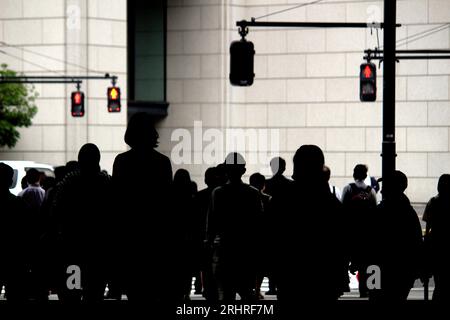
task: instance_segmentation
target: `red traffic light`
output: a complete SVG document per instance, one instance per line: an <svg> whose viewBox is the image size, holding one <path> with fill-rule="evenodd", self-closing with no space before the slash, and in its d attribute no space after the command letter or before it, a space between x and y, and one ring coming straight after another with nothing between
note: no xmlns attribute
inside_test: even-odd
<svg viewBox="0 0 450 320"><path fill-rule="evenodd" d="M82 96L80 92L75 92L74 96L73 100L74 98L74 103L77 104L81 104L82 100Z"/></svg>
<svg viewBox="0 0 450 320"><path fill-rule="evenodd" d="M376 94L377 90L376 79L376 65L372 63L363 63L360 67L360 101L365 102L371 102L376 101Z"/></svg>
<svg viewBox="0 0 450 320"><path fill-rule="evenodd" d="M107 91L108 103L108 112L119 112L121 111L120 92L120 88L118 87L109 87Z"/></svg>
<svg viewBox="0 0 450 320"><path fill-rule="evenodd" d="M371 67L368 65L366 65L363 72L365 78L372 78L373 73Z"/></svg>
<svg viewBox="0 0 450 320"><path fill-rule="evenodd" d="M76 91L71 93L71 113L73 117L80 117L84 116L85 111L84 108L84 93L80 91Z"/></svg>

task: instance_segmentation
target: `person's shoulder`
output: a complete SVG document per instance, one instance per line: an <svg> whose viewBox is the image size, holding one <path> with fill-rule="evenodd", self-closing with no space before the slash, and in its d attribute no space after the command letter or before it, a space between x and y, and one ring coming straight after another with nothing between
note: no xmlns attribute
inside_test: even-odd
<svg viewBox="0 0 450 320"><path fill-rule="evenodd" d="M242 187L246 190L247 190L247 192L251 193L251 194L260 196L260 191L256 188L248 184L244 183L243 183Z"/></svg>
<svg viewBox="0 0 450 320"><path fill-rule="evenodd" d="M227 188L228 188L228 184L224 184L226 185L219 186L213 189L211 193L212 198L216 198L225 192L226 192Z"/></svg>
<svg viewBox="0 0 450 320"><path fill-rule="evenodd" d="M169 157L154 149L153 149L151 153L154 158L159 160L163 162L170 162L170 161Z"/></svg>
<svg viewBox="0 0 450 320"><path fill-rule="evenodd" d="M427 207L429 206L433 206L437 203L439 202L440 198L438 195L435 196L429 199L428 204L427 202Z"/></svg>
<svg viewBox="0 0 450 320"><path fill-rule="evenodd" d="M8 205L14 207L12 208L20 209L24 209L26 208L26 204L24 199L21 197L15 195L10 192L6 197L6 201L10 204Z"/></svg>
<svg viewBox="0 0 450 320"><path fill-rule="evenodd" d="M112 178L112 177L108 172L104 171L100 171L98 175L99 179L104 182L110 182Z"/></svg>
<svg viewBox="0 0 450 320"><path fill-rule="evenodd" d="M213 191L208 188L203 188L205 189L200 190L195 194L195 198L202 199L200 198L208 197L212 192Z"/></svg>
<svg viewBox="0 0 450 320"><path fill-rule="evenodd" d="M59 188L60 189L70 186L78 182L81 178L81 173L79 170L68 173L62 180L62 181L57 184L57 185Z"/></svg>
<svg viewBox="0 0 450 320"><path fill-rule="evenodd" d="M124 161L132 157L132 151L130 148L130 150L120 153L116 156L114 161L115 163L118 162Z"/></svg>
<svg viewBox="0 0 450 320"><path fill-rule="evenodd" d="M260 194L260 195L263 200L269 202L272 197L270 195L263 192L261 193Z"/></svg>
<svg viewBox="0 0 450 320"><path fill-rule="evenodd" d="M353 182L352 183L348 183L348 184L344 186L343 191L343 192L346 191L350 190L352 187L352 185L355 185Z"/></svg>
<svg viewBox="0 0 450 320"><path fill-rule="evenodd" d="M2 198L2 202L4 200L10 202L20 201L22 200L17 194L17 196L13 194L10 192L9 192L4 196L6 197Z"/></svg>

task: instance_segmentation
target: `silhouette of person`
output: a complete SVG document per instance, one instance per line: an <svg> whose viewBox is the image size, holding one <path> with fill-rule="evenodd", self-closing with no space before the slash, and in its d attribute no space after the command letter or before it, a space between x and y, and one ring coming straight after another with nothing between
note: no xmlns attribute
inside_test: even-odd
<svg viewBox="0 0 450 320"><path fill-rule="evenodd" d="M270 165L273 175L273 176L266 181L265 186L265 193L273 197L275 193L281 192L291 184L292 180L286 178L283 174L286 169L286 162L283 158L279 157L275 157L270 161Z"/></svg>
<svg viewBox="0 0 450 320"><path fill-rule="evenodd" d="M368 258L370 251L368 244L371 240L371 235L375 211L377 203L376 194L375 190L370 186L366 185L364 181L367 177L368 167L363 164L358 164L354 167L353 174L354 182L344 187L342 194L342 200L347 216L347 223L350 228L352 235L350 259L350 272L354 273L358 272L359 284L358 282L360 297L364 298L368 297L367 278L368 278L367 269L369 265Z"/></svg>
<svg viewBox="0 0 450 320"><path fill-rule="evenodd" d="M54 209L60 232L62 267L58 295L62 301L78 301L81 297L88 302L102 301L106 285L108 270L110 263L107 252L108 248L104 239L110 238L109 230L112 192L111 177L100 170L100 152L96 144L88 143L80 148L78 155L79 170L68 174L58 186L54 205ZM81 288L69 288L66 281L69 276L67 272L69 266L77 266L81 272Z"/></svg>
<svg viewBox="0 0 450 320"><path fill-rule="evenodd" d="M328 184L323 175L324 157L322 150L314 145L302 145L296 152L293 160L294 164L293 183L281 193L273 195L270 206L274 213L270 216L277 234L273 239L271 248L272 258L276 263L274 271L277 279L278 295L282 312L289 314L294 308L298 308L298 303L305 302L305 306L314 299L320 299L323 303L332 302L340 296L347 285L348 278L347 271L348 261L345 235L346 233L341 203L331 194Z"/></svg>
<svg viewBox="0 0 450 320"><path fill-rule="evenodd" d="M358 164L354 167L353 174L354 182L349 184L345 186L342 192L342 196L341 200L344 205L351 201L352 197L362 191L366 191L368 195L369 199L373 206L376 206L377 202L376 195L376 191L370 186L366 185L364 181L367 177L368 167L364 164Z"/></svg>
<svg viewBox="0 0 450 320"><path fill-rule="evenodd" d="M211 266L212 253L205 244L206 238L207 215L211 200L211 196L214 189L220 185L217 167L210 167L205 171L204 180L207 187L201 190L194 197L196 215L195 217L196 221L193 228L194 230L194 237L195 245L200 255L200 266L203 289L203 295L207 301L217 301L217 290L213 276ZM196 293L199 293L200 289L196 286Z"/></svg>
<svg viewBox="0 0 450 320"><path fill-rule="evenodd" d="M450 275L449 277L450 264L446 256L450 242L449 229L450 231L450 174L444 174L440 176L437 187L438 191L438 195L430 199L426 207L423 218L426 223L426 235L425 235L427 254L430 266L428 267L434 277L435 287L433 294L433 300L438 301L449 301L450 295Z"/></svg>
<svg viewBox="0 0 450 320"><path fill-rule="evenodd" d="M269 208L269 202L271 197L264 192L266 180L262 174L258 173L255 173L250 176L249 181L250 185L259 191L261 196L263 212L264 213L259 221L256 221L255 226L261 233L265 234L267 229L270 227L269 220L267 216L267 212ZM266 241L260 241L260 246L257 253L257 274L255 295L257 299L264 299L264 297L261 293L261 286L265 275L270 273L265 261L263 261L264 251L266 247ZM272 285L274 284L272 278Z"/></svg>
<svg viewBox="0 0 450 320"><path fill-rule="evenodd" d="M29 233L31 255L29 256L31 265L30 266L30 280L29 278L30 295L38 299L45 298L45 292L43 296L39 296L38 288L38 284L37 282L41 280L37 275L37 266L40 259L38 252L39 248L39 242L42 235L42 228L43 228L41 216L41 209L45 196L45 191L41 186L41 180L42 182L45 175L34 168L30 168L26 173L26 177L27 187L18 194L18 197L22 198L24 201L30 214L30 226L33 226L29 229L30 235Z"/></svg>
<svg viewBox="0 0 450 320"><path fill-rule="evenodd" d="M329 182L331 175L331 171L329 167L328 166L324 166L324 175L327 182L328 182L331 193L340 201L341 201L341 197L342 198L340 189L334 185L330 185Z"/></svg>
<svg viewBox="0 0 450 320"><path fill-rule="evenodd" d="M273 175L272 177L266 180L264 192L270 196L274 196L278 193L283 193L291 185L292 181L283 175L286 169L286 161L281 157L275 157L270 161L270 165ZM264 295L277 295L276 284L276 279L270 267L271 263L269 260L268 270L269 289ZM267 232L266 237L269 242L275 235L277 233L274 229L273 225L269 223L265 231ZM266 210L266 217L274 212Z"/></svg>
<svg viewBox="0 0 450 320"><path fill-rule="evenodd" d="M22 198L31 211L32 211L36 214L38 214L43 201L45 196L45 191L40 185L41 174L38 170L34 168L30 168L26 174L27 187L17 195Z"/></svg>
<svg viewBox="0 0 450 320"><path fill-rule="evenodd" d="M42 203L38 221L37 222L40 240L39 239L36 257L37 257L35 267L37 286L37 298L41 300L47 300L49 291L57 292L58 284L62 268L61 262L58 256L62 249L60 247L58 223L54 210L54 204L56 197L58 187L66 175L79 170L79 165L77 161L69 161L64 165L55 167L54 172L55 176L53 184L46 190L44 200ZM47 177L46 181L51 177Z"/></svg>
<svg viewBox="0 0 450 320"><path fill-rule="evenodd" d="M195 223L196 223L194 213L194 191L189 172L184 169L178 169L175 173L173 183L173 192L174 214L180 228L179 232L183 237L181 242L182 250L181 248L183 266L182 270L183 296L183 300L190 300L190 295L192 283L192 278L197 267L198 259L194 241Z"/></svg>
<svg viewBox="0 0 450 320"><path fill-rule="evenodd" d="M42 203L39 217L38 226L40 234L39 244L38 242L37 256L40 258L36 260L35 268L38 294L39 299L48 299L48 294L50 290L56 293L57 289L57 278L56 276L61 268L58 264L59 262L55 253L59 251L57 248L58 242L58 227L57 222L54 216L53 207L57 186L65 177L67 170L65 165L61 166L55 167L54 171L55 177L53 183L46 191L43 203Z"/></svg>
<svg viewBox="0 0 450 320"><path fill-rule="evenodd" d="M46 192L51 188L53 188L56 184L56 179L54 177L48 176L46 176L43 172L42 177L43 175L43 180L42 187L45 191Z"/></svg>
<svg viewBox="0 0 450 320"><path fill-rule="evenodd" d="M117 280L111 282L111 287L116 287L118 291L125 290L129 301L168 300L182 298L182 291L179 287L180 279L176 279L179 274L172 271L177 265L181 256L174 245L179 245L174 222L170 213L172 174L171 160L155 150L158 144L158 136L152 117L145 113L136 113L130 118L125 135L125 141L132 149L120 154L115 158L113 169L114 196L117 201L115 237L111 243L116 249Z"/></svg>
<svg viewBox="0 0 450 320"><path fill-rule="evenodd" d="M213 269L218 288L218 300L231 301L236 299L237 292L243 301L254 300L253 290L256 282L256 267L255 262L257 245L256 241L257 233L255 223L261 218L262 210L261 197L257 190L242 181L242 176L246 171L244 158L238 153L230 153L226 158L224 163L229 182L224 185L213 190L210 209L208 213L207 234L208 241L213 247Z"/></svg>
<svg viewBox="0 0 450 320"><path fill-rule="evenodd" d="M1 235L5 245L3 245L0 254L1 259L0 266L0 288L4 285L6 288L6 296L8 301L25 301L28 297L30 286L29 282L30 278L30 244L32 240L30 236L31 220L31 215L22 199L10 193L9 189L13 181L13 176L14 172L12 168L4 163L0 163L0 200L1 208L0 217Z"/></svg>
<svg viewBox="0 0 450 320"><path fill-rule="evenodd" d="M371 257L374 259L372 264L379 266L381 273L381 289L369 290L369 299L375 300L392 301L397 301L406 300L412 287L413 287L415 280L421 276L423 247L422 232L420 222L418 217L408 198L404 193L408 185L408 181L406 175L400 171L396 171L391 175L383 179L383 189L382 191L384 198L377 208L376 220L371 223L378 228L379 232L372 234L371 253Z"/></svg>

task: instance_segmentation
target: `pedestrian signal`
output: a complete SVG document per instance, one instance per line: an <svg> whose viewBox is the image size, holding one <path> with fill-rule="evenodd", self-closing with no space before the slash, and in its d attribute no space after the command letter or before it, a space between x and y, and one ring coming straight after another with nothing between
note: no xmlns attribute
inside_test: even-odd
<svg viewBox="0 0 450 320"><path fill-rule="evenodd" d="M76 91L71 93L71 113L73 117L83 117L85 112L84 107L84 93L80 91Z"/></svg>
<svg viewBox="0 0 450 320"><path fill-rule="evenodd" d="M108 103L108 112L119 112L121 111L120 92L120 88L116 87L110 87L107 89Z"/></svg>
<svg viewBox="0 0 450 320"><path fill-rule="evenodd" d="M360 101L365 102L371 102L376 101L376 93L377 89L376 84L376 65L372 63L363 63L360 67Z"/></svg>

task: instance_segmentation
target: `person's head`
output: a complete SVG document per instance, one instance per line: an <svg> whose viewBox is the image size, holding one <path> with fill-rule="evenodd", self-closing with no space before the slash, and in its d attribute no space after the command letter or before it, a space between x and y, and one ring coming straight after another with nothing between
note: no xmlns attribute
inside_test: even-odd
<svg viewBox="0 0 450 320"><path fill-rule="evenodd" d="M209 167L205 172L204 181L208 188L215 188L217 185L218 187L218 179L216 167Z"/></svg>
<svg viewBox="0 0 450 320"><path fill-rule="evenodd" d="M42 187L45 191L49 190L49 189L54 187L56 184L56 179L54 177L48 176L48 177L46 176L44 180L43 179Z"/></svg>
<svg viewBox="0 0 450 320"><path fill-rule="evenodd" d="M331 175L331 171L329 167L325 165L324 164L323 171L325 181L329 182Z"/></svg>
<svg viewBox="0 0 450 320"><path fill-rule="evenodd" d="M273 175L279 175L283 174L286 168L286 162L283 158L279 157L275 157L270 161L270 165Z"/></svg>
<svg viewBox="0 0 450 320"><path fill-rule="evenodd" d="M228 177L227 179L227 175L224 163L219 163L215 168L217 180L217 186L221 186L225 184L226 184Z"/></svg>
<svg viewBox="0 0 450 320"><path fill-rule="evenodd" d="M250 176L249 181L250 185L257 189L257 190L262 191L264 188L266 179L265 178L262 174L258 173L255 173Z"/></svg>
<svg viewBox="0 0 450 320"><path fill-rule="evenodd" d="M357 164L354 168L353 173L353 177L355 180L356 181L364 181L367 177L368 167L364 164Z"/></svg>
<svg viewBox="0 0 450 320"><path fill-rule="evenodd" d="M0 192L6 192L11 187L13 181L14 171L10 166L2 162L0 162Z"/></svg>
<svg viewBox="0 0 450 320"><path fill-rule="evenodd" d="M67 169L65 165L61 165L63 166L58 166L54 168L55 180L55 184L63 180L67 172Z"/></svg>
<svg viewBox="0 0 450 320"><path fill-rule="evenodd" d="M175 173L174 175L173 184L174 187L177 192L181 192L184 194L192 194L192 183L189 172L187 170L183 169L178 169Z"/></svg>
<svg viewBox="0 0 450 320"><path fill-rule="evenodd" d="M228 154L226 158L224 163L225 167L225 170L229 180L232 182L240 181L242 176L246 171L246 163L244 158L241 154L236 152L231 152L233 153Z"/></svg>
<svg viewBox="0 0 450 320"><path fill-rule="evenodd" d="M148 113L140 112L133 115L129 120L124 139L126 144L130 146L133 149L139 149L156 148L158 145L158 140L159 136L155 128L155 124L153 119Z"/></svg>
<svg viewBox="0 0 450 320"><path fill-rule="evenodd" d="M35 185L39 184L41 178L41 174L38 170L34 168L30 168L26 173L26 181L28 185Z"/></svg>
<svg viewBox="0 0 450 320"><path fill-rule="evenodd" d="M174 177L174 181L173 179L174 184L185 185L189 185L191 184L191 180L190 175L188 171L184 169L179 169L175 172Z"/></svg>
<svg viewBox="0 0 450 320"><path fill-rule="evenodd" d="M437 187L439 195L441 195L450 196L450 174L444 174L440 176Z"/></svg>
<svg viewBox="0 0 450 320"><path fill-rule="evenodd" d="M80 169L82 173L94 173L100 172L100 164L99 166L101 156L98 148L95 144L87 143L81 147L78 154L78 162Z"/></svg>
<svg viewBox="0 0 450 320"><path fill-rule="evenodd" d="M66 175L73 172L80 170L80 166L78 162L79 161L73 160L66 162Z"/></svg>
<svg viewBox="0 0 450 320"><path fill-rule="evenodd" d="M21 180L21 189L23 190L27 188L28 187L27 178L25 175Z"/></svg>
<svg viewBox="0 0 450 320"><path fill-rule="evenodd" d="M396 198L402 194L404 193L408 186L408 180L406 176L402 171L396 170L393 174L382 179L383 183L383 188L382 192L385 197L388 198Z"/></svg>
<svg viewBox="0 0 450 320"><path fill-rule="evenodd" d="M308 180L323 180L323 176L324 156L322 150L318 146L314 145L302 145L296 152L293 159L294 167L293 176L292 176L294 180L299 181L303 179Z"/></svg>

